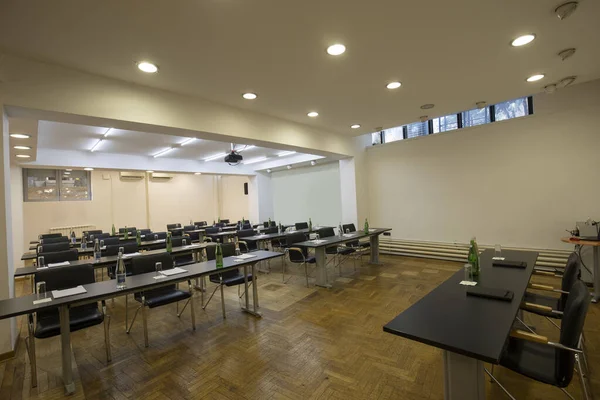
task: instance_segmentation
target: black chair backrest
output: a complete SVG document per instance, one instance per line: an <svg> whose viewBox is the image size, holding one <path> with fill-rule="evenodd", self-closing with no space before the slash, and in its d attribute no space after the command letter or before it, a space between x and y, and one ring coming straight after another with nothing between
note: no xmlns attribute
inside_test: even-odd
<svg viewBox="0 0 600 400"><path fill-rule="evenodd" d="M117 245L110 245L106 246L106 249L102 251L102 256L113 256L118 255L119 249L119 248L123 246L124 254L128 254L138 252L138 247L137 243L133 242L134 243L121 243Z"/></svg>
<svg viewBox="0 0 600 400"><path fill-rule="evenodd" d="M205 228L205 233L208 234L218 233L219 232L219 228L217 227L209 227Z"/></svg>
<svg viewBox="0 0 600 400"><path fill-rule="evenodd" d="M240 230L237 232L237 236L241 238L246 237L253 236L257 233L252 229L242 229L244 230Z"/></svg>
<svg viewBox="0 0 600 400"><path fill-rule="evenodd" d="M151 229L139 229L139 231L141 235L145 235L151 233Z"/></svg>
<svg viewBox="0 0 600 400"><path fill-rule="evenodd" d="M60 233L49 233L47 234L40 234L38 237L38 239L42 239L51 238L61 237L63 235Z"/></svg>
<svg viewBox="0 0 600 400"><path fill-rule="evenodd" d="M250 223L246 223L242 225L242 230L245 230L252 229L252 225Z"/></svg>
<svg viewBox="0 0 600 400"><path fill-rule="evenodd" d="M298 230L304 229L308 229L308 223L306 222L299 222L295 223L295 229Z"/></svg>
<svg viewBox="0 0 600 400"><path fill-rule="evenodd" d="M181 224L179 223L174 223L172 224L167 224L167 230L175 229L176 228L180 228L181 226Z"/></svg>
<svg viewBox="0 0 600 400"><path fill-rule="evenodd" d="M325 227L318 230L317 229L317 234L318 234L320 238L330 237L335 236L335 233L333 228L331 227Z"/></svg>
<svg viewBox="0 0 600 400"><path fill-rule="evenodd" d="M132 275L135 275L144 273L155 272L155 266L156 262L162 262L162 270L173 269L173 260L171 255L165 252L163 253L144 256L140 256L132 258L131 267L131 271Z"/></svg>
<svg viewBox="0 0 600 400"><path fill-rule="evenodd" d="M579 257L574 251L569 257L563 273L562 281L561 286L561 290L566 292L570 292L571 288L580 277L581 273L581 266L580 262ZM562 293L560 299L559 310L563 310L566 306L567 300L570 295Z"/></svg>
<svg viewBox="0 0 600 400"><path fill-rule="evenodd" d="M166 239L167 235L167 232L154 232L148 235L144 238L144 241L150 241L157 240Z"/></svg>
<svg viewBox="0 0 600 400"><path fill-rule="evenodd" d="M352 223L350 224L346 224L342 225L343 233L350 232L356 232L356 228L354 224Z"/></svg>
<svg viewBox="0 0 600 400"><path fill-rule="evenodd" d="M286 237L286 242L288 246L292 246L293 244L306 241L306 237L305 233L301 232L294 232L286 234L285 239Z"/></svg>
<svg viewBox="0 0 600 400"><path fill-rule="evenodd" d="M65 236L61 236L59 237L45 238L40 240L40 243L44 245L48 244L61 243L65 242L69 242L69 238Z"/></svg>
<svg viewBox="0 0 600 400"><path fill-rule="evenodd" d="M52 252L40 253L39 252L38 256L44 256L44 262L46 265L52 263L56 263L68 261L78 261L78 253L77 249L70 249L68 250Z"/></svg>
<svg viewBox="0 0 600 400"><path fill-rule="evenodd" d="M207 224L207 222L205 221L198 221L193 223L195 224L193 225L200 226L206 226Z"/></svg>
<svg viewBox="0 0 600 400"><path fill-rule="evenodd" d="M269 228L269 223L270 222L266 221L262 223L264 228ZM275 221L271 221L270 225L271 227L275 226L276 227L277 225Z"/></svg>
<svg viewBox="0 0 600 400"><path fill-rule="evenodd" d="M94 234L94 235L98 234L102 234L104 232L101 230L87 230L89 231L84 231L81 233L86 234L89 236L90 234Z"/></svg>
<svg viewBox="0 0 600 400"><path fill-rule="evenodd" d="M261 232L265 234L278 233L278 227L276 226L272 226L262 230Z"/></svg>
<svg viewBox="0 0 600 400"><path fill-rule="evenodd" d="M92 234L95 240L96 238L103 241L103 239L111 237L110 233L104 233L100 232L102 233L91 234L87 237L91 239Z"/></svg>
<svg viewBox="0 0 600 400"><path fill-rule="evenodd" d="M234 256L235 254L235 244L233 243L226 243L221 245L223 253L223 257L227 257ZM211 245L206 248L207 261L208 260L215 260L215 257L216 245Z"/></svg>
<svg viewBox="0 0 600 400"><path fill-rule="evenodd" d="M54 290L61 290L75 287L79 285L91 284L95 282L95 276L93 266L89 264L85 264L81 265L67 266L58 268L42 270L38 271L35 275L35 282L46 282L46 292Z"/></svg>
<svg viewBox="0 0 600 400"><path fill-rule="evenodd" d="M196 226L194 225L187 225L183 227L183 230L186 231L191 231L196 229Z"/></svg>
<svg viewBox="0 0 600 400"><path fill-rule="evenodd" d="M121 243L121 241L119 237L107 237L99 240L103 241L105 246L111 245L115 245Z"/></svg>
<svg viewBox="0 0 600 400"><path fill-rule="evenodd" d="M588 289L582 281L577 280L571 288L561 322L560 344L572 348L578 348L580 338L591 298ZM575 360L574 353L566 350L557 350L557 358L555 363L557 380L562 383L561 387L566 387L571 380L573 375Z"/></svg>
<svg viewBox="0 0 600 400"><path fill-rule="evenodd" d="M124 233L126 230L130 232L135 231L138 229L135 227L128 227L126 228L119 228L119 233Z"/></svg>
<svg viewBox="0 0 600 400"><path fill-rule="evenodd" d="M60 251L69 250L70 248L70 243L68 242L61 242L59 243L45 244L45 243L37 248L38 252L38 253L51 252L56 252Z"/></svg>
<svg viewBox="0 0 600 400"><path fill-rule="evenodd" d="M221 218L220 223L225 224L229 224L230 222L230 220L228 219L222 219Z"/></svg>
<svg viewBox="0 0 600 400"><path fill-rule="evenodd" d="M187 241L185 245L189 245L193 243L191 243L191 238L187 236L180 236L176 237L172 237L171 241L173 247L179 247L183 246L183 240Z"/></svg>
<svg viewBox="0 0 600 400"><path fill-rule="evenodd" d="M221 222L218 222L214 224L214 227L221 227L221 228L225 226L225 223Z"/></svg>

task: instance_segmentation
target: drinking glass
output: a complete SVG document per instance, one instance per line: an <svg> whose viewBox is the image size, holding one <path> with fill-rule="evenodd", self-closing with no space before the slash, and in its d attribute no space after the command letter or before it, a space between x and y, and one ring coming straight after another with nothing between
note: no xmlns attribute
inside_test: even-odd
<svg viewBox="0 0 600 400"><path fill-rule="evenodd" d="M100 247L103 248L105 246L104 241L105 240L100 240Z"/></svg>
<svg viewBox="0 0 600 400"><path fill-rule="evenodd" d="M156 240L158 240L158 236L156 233L154 236L155 241Z"/></svg>
<svg viewBox="0 0 600 400"><path fill-rule="evenodd" d="M36 291L38 298L46 298L46 283L45 281L41 281L36 283Z"/></svg>
<svg viewBox="0 0 600 400"><path fill-rule="evenodd" d="M502 258L502 251L501 246L500 244L496 244L495 247L495 251L494 258Z"/></svg>
<svg viewBox="0 0 600 400"><path fill-rule="evenodd" d="M119 247L118 252L122 254L124 254L124 247Z"/></svg>
<svg viewBox="0 0 600 400"><path fill-rule="evenodd" d="M320 236L317 232L315 235L315 239L316 241L320 240Z"/></svg>
<svg viewBox="0 0 600 400"><path fill-rule="evenodd" d="M464 265L464 274L465 272L464 280L467 281L473 281L472 266L472 265L467 263L467 264Z"/></svg>
<svg viewBox="0 0 600 400"><path fill-rule="evenodd" d="M45 256L39 256L38 258L37 265L38 263L37 267L40 268L38 267L43 267L45 266L44 257Z"/></svg>
<svg viewBox="0 0 600 400"><path fill-rule="evenodd" d="M90 239L93 243L94 242L94 238L95 236L94 235L90 235Z"/></svg>
<svg viewBox="0 0 600 400"><path fill-rule="evenodd" d="M156 262L155 264L155 268L156 274L157 276L162 274L162 262Z"/></svg>
<svg viewBox="0 0 600 400"><path fill-rule="evenodd" d="M187 246L187 240L186 239L182 239L182 246Z"/></svg>
<svg viewBox="0 0 600 400"><path fill-rule="evenodd" d="M346 234L350 234L350 230L348 227L345 232Z"/></svg>

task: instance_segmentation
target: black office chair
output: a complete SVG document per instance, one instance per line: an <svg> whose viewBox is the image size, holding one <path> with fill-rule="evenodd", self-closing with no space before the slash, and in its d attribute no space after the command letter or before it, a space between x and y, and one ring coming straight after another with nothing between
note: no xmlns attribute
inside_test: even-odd
<svg viewBox="0 0 600 400"><path fill-rule="evenodd" d="M222 219L221 218L220 223L225 224L229 224L230 222L230 220L228 219Z"/></svg>
<svg viewBox="0 0 600 400"><path fill-rule="evenodd" d="M196 226L194 225L187 225L183 227L184 232L189 231L196 230Z"/></svg>
<svg viewBox="0 0 600 400"><path fill-rule="evenodd" d="M267 234L278 233L278 229L277 226L272 226L261 230L262 233Z"/></svg>
<svg viewBox="0 0 600 400"><path fill-rule="evenodd" d="M101 230L86 230L88 231L83 231L82 234L85 235L89 236L90 234L92 235L101 234L104 232Z"/></svg>
<svg viewBox="0 0 600 400"><path fill-rule="evenodd" d="M366 241L358 241L358 240L354 242L348 242L347 245L349 246L353 246L357 247L359 246L365 248L369 248L370 246L370 242ZM342 225L343 233L347 233L348 232L352 233L357 231L355 226L352 222L351 224L346 224Z"/></svg>
<svg viewBox="0 0 600 400"><path fill-rule="evenodd" d="M151 229L139 229L140 234L143 235L151 234L152 233Z"/></svg>
<svg viewBox="0 0 600 400"><path fill-rule="evenodd" d="M194 226L195 225L199 227L206 226L207 224L207 222L205 221L196 221L198 222L194 222Z"/></svg>
<svg viewBox="0 0 600 400"><path fill-rule="evenodd" d="M264 223L263 221L263 227L266 228L273 227L277 227L277 223L275 221L271 221L269 226L269 221L265 221Z"/></svg>
<svg viewBox="0 0 600 400"><path fill-rule="evenodd" d="M143 322L145 347L148 347L148 335L146 311L146 307L153 308L173 303L177 303L177 315L179 318L189 303L190 305L192 325L192 329L196 331L195 322L195 316L192 298L193 296L193 289L191 280L188 280L189 291L179 290L175 284L169 285L155 289L148 290L134 294L134 299L141 304L136 310L130 326L126 329L129 334L139 311L141 308ZM155 265L158 261L162 263L162 270L173 269L173 261L170 254L166 253L137 257L132 259L131 267L132 275L137 275L147 273L155 273L156 269ZM178 301L187 300L180 313L178 306ZM127 296L126 298L126 309L127 307ZM126 315L126 325L128 323Z"/></svg>
<svg viewBox="0 0 600 400"><path fill-rule="evenodd" d="M583 281L577 281L571 288L564 310L559 339L558 343L550 341L546 337L519 330L512 331L500 360L500 365L537 381L558 387L569 399L574 399L565 389L570 383L573 377L574 368L576 365L580 376L580 381L585 398L590 398L589 387L583 374L582 364L580 358L582 351L579 346L585 320L590 300L590 294ZM496 382L505 393L515 399L486 368L486 373Z"/></svg>
<svg viewBox="0 0 600 400"><path fill-rule="evenodd" d="M63 236L61 233L49 233L47 234L42 234L38 235L38 239L40 240L48 238L55 238Z"/></svg>
<svg viewBox="0 0 600 400"><path fill-rule="evenodd" d="M180 228L181 228L181 224L179 223L174 223L172 224L168 224L166 225L167 229L167 231L169 231L173 229Z"/></svg>
<svg viewBox="0 0 600 400"><path fill-rule="evenodd" d="M105 233L99 232L101 233L93 233L87 236L91 239L93 235L93 240L98 239L100 240L103 239L111 237L111 234L109 233Z"/></svg>
<svg viewBox="0 0 600 400"><path fill-rule="evenodd" d="M103 241L105 246L114 245L116 245L121 243L124 241L121 241L119 237L108 237L100 239L100 241Z"/></svg>
<svg viewBox="0 0 600 400"><path fill-rule="evenodd" d="M342 275L342 264L345 259L352 254L356 252L354 248L346 246L340 245L336 245L325 248L325 254L333 256L332 260L335 269L336 265L338 267L340 276ZM321 228L316 232L319 236L321 238L333 237L335 234L334 228L330 227L324 227L326 228ZM356 262L354 259L354 268L356 271Z"/></svg>
<svg viewBox="0 0 600 400"><path fill-rule="evenodd" d="M125 233L126 229L131 235L131 232L137 231L137 228L135 227L129 227L125 228L119 228L119 233Z"/></svg>
<svg viewBox="0 0 600 400"><path fill-rule="evenodd" d="M49 310L36 312L36 315L28 314L28 327L29 335L25 340L26 345L30 360L32 380L32 387L37 387L37 381L35 339L43 339L60 335L60 319L58 309L54 308ZM47 296L50 296L49 292L53 290L60 290L93 283L95 282L94 269L91 265L87 264L38 271L35 276L35 282L46 282ZM111 354L109 330L110 322L110 317L106 312L106 305L103 299L100 310L97 302L69 308L69 317L70 333L104 323L104 331L107 363L111 361Z"/></svg>
<svg viewBox="0 0 600 400"><path fill-rule="evenodd" d="M308 275L309 277L308 268L308 264L315 264L316 260L314 256L309 256L307 248L294 247L294 244L301 242L306 241L306 237L304 233L300 232L293 232L286 235L285 239L287 248L286 249L290 262L297 264L300 264L300 267L304 266L306 281L306 286L309 287ZM283 262L282 267L282 278L284 283L288 283L285 280L285 265ZM289 281L293 276L293 275L287 280Z"/></svg>
<svg viewBox="0 0 600 400"><path fill-rule="evenodd" d="M240 247L240 251L243 253L247 253L251 251L255 251L258 250L257 241L250 241L246 242L242 238L256 235L256 232L252 229L245 229L237 231L237 236L239 240L238 242Z"/></svg>
<svg viewBox="0 0 600 400"><path fill-rule="evenodd" d="M207 301L203 306L203 311L207 307L217 290L220 289L221 295L221 301L223 318L226 319L226 314L224 296L224 287L238 286L238 297L244 296L243 292L240 296L239 285L243 285L245 283L244 274L239 271L239 269L233 269L220 273L212 274L209 276L209 280L217 285ZM221 245L223 253L223 257L230 257L235 255L235 243L226 243ZM207 260L215 260L216 245L206 247ZM247 279L250 284L252 283L252 274L248 273Z"/></svg>
<svg viewBox="0 0 600 400"><path fill-rule="evenodd" d="M105 250L101 250L101 256L104 257L110 256L114 256L118 255L119 248L123 247L123 254L129 254L138 252L139 250L137 243L133 242L120 243L116 245L107 245Z"/></svg>
<svg viewBox="0 0 600 400"><path fill-rule="evenodd" d="M36 249L38 253L63 251L68 250L71 248L71 247L69 242L62 242L58 243L55 243L38 245Z"/></svg>
<svg viewBox="0 0 600 400"><path fill-rule="evenodd" d="M206 242L210 242L214 241L212 239L209 235L217 233L219 233L219 227L209 227L205 228L205 237L204 241Z"/></svg>
<svg viewBox="0 0 600 400"><path fill-rule="evenodd" d="M57 237L45 238L40 240L40 244L44 244L42 245L49 244L53 244L67 242L68 244L69 240L70 242L69 237L65 236L59 236L61 237Z"/></svg>
<svg viewBox="0 0 600 400"><path fill-rule="evenodd" d="M178 253L173 253L172 255L175 266L189 265L195 263L194 256L190 249L190 252ZM173 248L185 246L192 244L192 239L188 236L181 237L172 237L172 246Z"/></svg>
<svg viewBox="0 0 600 400"><path fill-rule="evenodd" d="M299 223L295 223L295 229L298 230L304 229L308 229L308 227L309 227L307 222L297 222Z"/></svg>
<svg viewBox="0 0 600 400"><path fill-rule="evenodd" d="M38 257L43 255L45 264L58 263L68 261L78 261L78 249L69 249L67 250L51 252L39 253Z"/></svg>

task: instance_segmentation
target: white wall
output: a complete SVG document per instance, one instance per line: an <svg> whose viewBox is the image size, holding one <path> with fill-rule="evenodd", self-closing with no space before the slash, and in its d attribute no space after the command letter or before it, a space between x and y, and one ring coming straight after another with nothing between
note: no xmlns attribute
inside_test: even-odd
<svg viewBox="0 0 600 400"><path fill-rule="evenodd" d="M297 222L307 222L310 217L314 224L337 226L341 221L342 216L341 209L340 176L338 163L329 163L324 165L273 172L271 177L274 217L276 221L289 224Z"/></svg>
<svg viewBox="0 0 600 400"><path fill-rule="evenodd" d="M534 115L457 131L372 147L367 152L367 167L368 183L359 189L368 192L369 215L373 226L391 227L396 238L451 242L465 242L474 234L481 243L544 248L569 248L559 241L566 234L565 229L574 227L575 221L591 217L600 220L598 179L600 167L600 80L560 90L552 95L541 94L534 98Z"/></svg>
<svg viewBox="0 0 600 400"><path fill-rule="evenodd" d="M248 220L250 217L250 208L249 195L244 195L244 183L249 183L249 178L246 176L222 176L221 181L221 203L222 209L221 218L228 219L233 222L243 219ZM252 221L257 223L260 221Z"/></svg>
<svg viewBox="0 0 600 400"><path fill-rule="evenodd" d="M23 191L22 168L19 166L11 165L10 169L11 179L11 191L12 227L13 249L12 247L13 260L15 267L22 266L23 262L20 260L25 248L23 225Z"/></svg>

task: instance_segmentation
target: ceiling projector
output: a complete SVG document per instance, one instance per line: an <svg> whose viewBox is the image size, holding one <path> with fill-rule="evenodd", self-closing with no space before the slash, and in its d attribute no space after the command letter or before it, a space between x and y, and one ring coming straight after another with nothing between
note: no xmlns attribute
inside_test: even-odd
<svg viewBox="0 0 600 400"><path fill-rule="evenodd" d="M237 165L243 160L243 156L241 155L237 152L233 150L224 158L224 161L228 163L230 165Z"/></svg>

